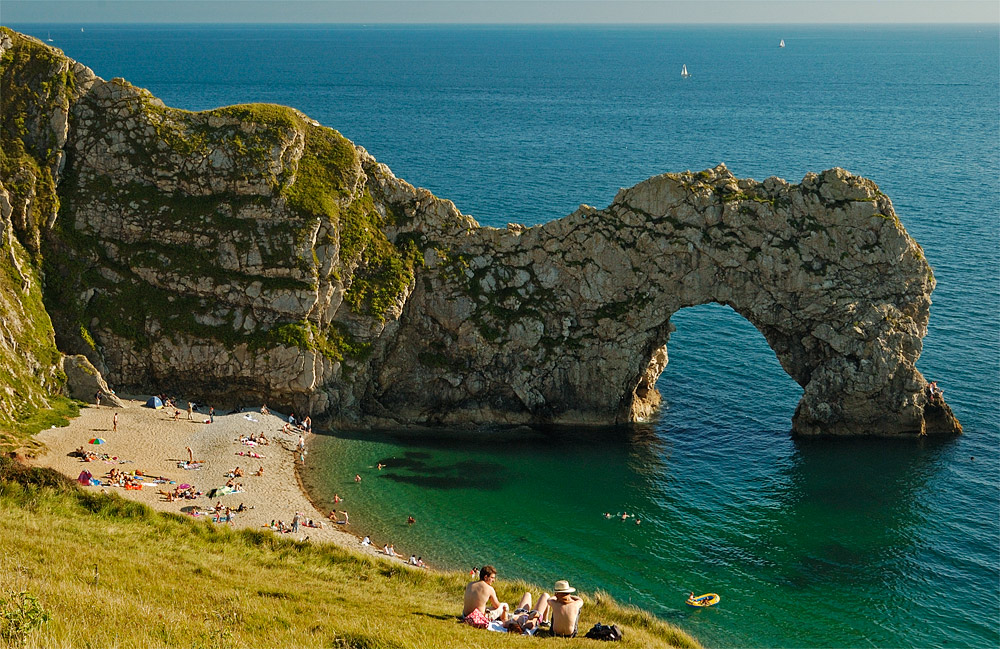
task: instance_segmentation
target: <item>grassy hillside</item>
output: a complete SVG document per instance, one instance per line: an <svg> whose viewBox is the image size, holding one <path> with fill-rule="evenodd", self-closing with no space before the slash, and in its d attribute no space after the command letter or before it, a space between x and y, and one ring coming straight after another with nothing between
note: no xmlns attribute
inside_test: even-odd
<svg viewBox="0 0 1000 649"><path fill-rule="evenodd" d="M504 647L566 647L605 646L593 640L515 637L477 630L457 622L466 575L413 569L332 546L293 542L262 531L234 531L174 515L157 513L138 503L78 489L73 482L49 470L27 468L4 457L0 460L0 598L25 590L35 596L52 619L28 636L27 647L325 647L362 649ZM644 612L618 605L605 595L588 596L579 627L586 630L596 622L615 623L625 629L624 647L699 647L690 636ZM498 592L502 600L516 601L525 589L540 592L537 586L500 580Z"/></svg>

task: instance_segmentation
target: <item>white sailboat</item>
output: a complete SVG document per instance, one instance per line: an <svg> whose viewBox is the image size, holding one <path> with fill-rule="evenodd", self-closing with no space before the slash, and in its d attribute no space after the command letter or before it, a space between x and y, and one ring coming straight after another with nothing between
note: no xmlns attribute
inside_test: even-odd
<svg viewBox="0 0 1000 649"><path fill-rule="evenodd" d="M785 46L785 41L782 39L781 39L779 44L779 48L784 48Z"/></svg>
<svg viewBox="0 0 1000 649"><path fill-rule="evenodd" d="M686 67L686 64L683 64L682 67L681 76L682 78L686 78L690 77L690 75Z"/></svg>
<svg viewBox="0 0 1000 649"><path fill-rule="evenodd" d="M47 42L53 42L53 39L51 39L51 35L49 32L47 35Z"/></svg>

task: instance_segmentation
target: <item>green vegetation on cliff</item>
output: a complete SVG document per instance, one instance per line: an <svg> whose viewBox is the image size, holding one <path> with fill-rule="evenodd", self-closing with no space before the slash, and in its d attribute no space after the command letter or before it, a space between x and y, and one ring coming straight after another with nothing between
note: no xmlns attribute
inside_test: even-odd
<svg viewBox="0 0 1000 649"><path fill-rule="evenodd" d="M333 546L290 541L267 531L239 531L178 515L157 513L141 503L83 490L64 477L48 469L30 469L0 457L0 548L0 582L9 590L32 593L52 618L28 638L28 647L69 646L322 647L363 649L553 647L593 646L592 640L518 637L477 630L458 622L466 574L425 571ZM638 609L619 605L601 592L586 598L579 627L586 629L598 622L618 624L625 632L624 647L699 647L690 636ZM540 593L539 586L502 580L496 585L501 600L517 601L524 590Z"/></svg>
<svg viewBox="0 0 1000 649"><path fill-rule="evenodd" d="M33 254L38 254L39 228L43 225L36 220L55 213L58 207L52 170L57 154L57 137L50 126L53 114L56 110L66 111L69 105L68 95L74 91L75 79L68 60L50 47L4 27L0 27L0 37L9 37L13 43L0 60L0 177L6 190L14 196L13 205L31 200L36 221L18 229L23 242Z"/></svg>
<svg viewBox="0 0 1000 649"><path fill-rule="evenodd" d="M0 177L14 204L17 241L30 252L36 284L44 276L45 307L30 317L48 327L47 347L36 354L39 366L58 361L49 314L60 346L70 353L104 354L111 342L119 352L128 347L140 358L155 340L212 341L231 350L243 344L260 354L273 345L293 345L338 361L362 362L372 350L355 336L392 317L423 259L411 236L393 242L385 232L396 221L391 206L377 205L366 187L358 149L338 132L321 126L293 108L266 104L246 104L194 112L168 107L147 91L119 78L106 83L80 74L80 95L73 61L44 43L5 28L2 35L13 43L2 56ZM320 327L316 306L332 291L344 290L343 302L353 313ZM17 409L41 402L15 386ZM67 144L59 131L69 124ZM57 391L60 386L50 381L45 390Z"/></svg>

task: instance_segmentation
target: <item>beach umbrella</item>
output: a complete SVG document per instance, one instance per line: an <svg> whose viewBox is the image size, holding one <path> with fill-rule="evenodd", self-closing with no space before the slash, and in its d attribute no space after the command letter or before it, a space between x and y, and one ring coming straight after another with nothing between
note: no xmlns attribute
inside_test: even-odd
<svg viewBox="0 0 1000 649"><path fill-rule="evenodd" d="M180 485L179 484L179 489L184 490L188 489L192 486L190 484L184 483Z"/></svg>
<svg viewBox="0 0 1000 649"><path fill-rule="evenodd" d="M97 445L104 444L106 440L102 439L104 438L93 438L89 440L89 443L92 444Z"/></svg>

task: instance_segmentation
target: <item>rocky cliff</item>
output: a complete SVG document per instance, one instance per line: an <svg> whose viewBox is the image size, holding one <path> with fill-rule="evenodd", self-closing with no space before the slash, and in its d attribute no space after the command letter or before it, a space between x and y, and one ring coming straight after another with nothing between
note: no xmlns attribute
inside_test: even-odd
<svg viewBox="0 0 1000 649"><path fill-rule="evenodd" d="M811 435L953 433L961 430L946 404L926 398L926 382L915 367L926 330L934 278L919 246L904 231L890 201L872 182L839 169L808 175L800 184L737 179L723 166L698 173L664 174L624 190L603 211L586 206L562 219L535 227L483 228L450 203L396 178L363 149L291 108L244 104L195 114L167 107L149 93L118 79L107 81L35 40L5 29L0 36L3 66L4 224L21 256L33 254L43 269L46 304L62 352L85 354L120 390L180 392L217 403L249 405L264 402L345 426L492 423L623 424L651 417L660 399L654 383L666 364L671 315L683 307L710 302L727 304L758 327L804 394L792 422L795 432Z"/></svg>

